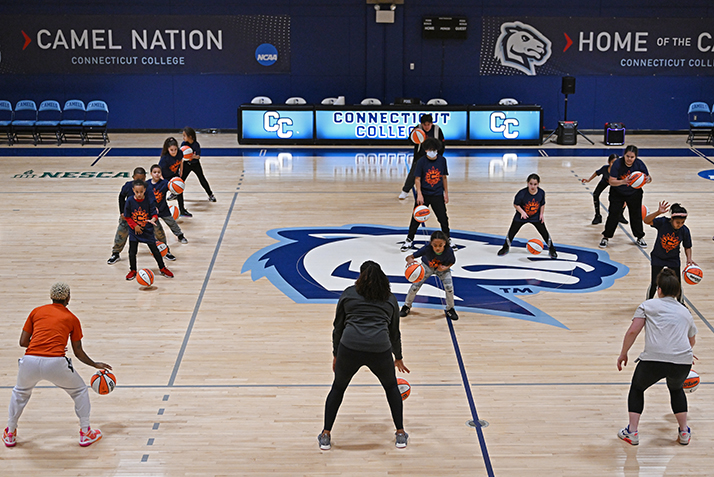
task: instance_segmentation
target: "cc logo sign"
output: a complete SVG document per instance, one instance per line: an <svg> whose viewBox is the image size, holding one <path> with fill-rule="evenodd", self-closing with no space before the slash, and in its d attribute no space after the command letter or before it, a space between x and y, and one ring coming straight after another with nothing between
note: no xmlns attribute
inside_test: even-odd
<svg viewBox="0 0 714 477"><path fill-rule="evenodd" d="M510 126L519 126L519 121L514 118L506 118L506 114L503 112L497 111L490 114L490 130L495 133L502 133L505 138L510 139L514 139L518 137L519 133L517 130L512 130Z"/></svg>
<svg viewBox="0 0 714 477"><path fill-rule="evenodd" d="M275 132L279 138L291 138L294 132L286 129L286 126L293 126L293 121L291 118L281 117L279 113L275 111L269 111L264 114L263 123L264 130L267 132Z"/></svg>

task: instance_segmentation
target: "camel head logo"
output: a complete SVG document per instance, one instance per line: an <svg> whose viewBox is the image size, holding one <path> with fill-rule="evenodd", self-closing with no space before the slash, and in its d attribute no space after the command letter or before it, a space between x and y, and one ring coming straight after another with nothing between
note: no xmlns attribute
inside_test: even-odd
<svg viewBox="0 0 714 477"><path fill-rule="evenodd" d="M535 28L529 25L517 21L502 23L501 28L501 33L496 43L495 56L503 66L511 67L531 76L536 75L535 67L544 65L551 56L551 42Z"/></svg>

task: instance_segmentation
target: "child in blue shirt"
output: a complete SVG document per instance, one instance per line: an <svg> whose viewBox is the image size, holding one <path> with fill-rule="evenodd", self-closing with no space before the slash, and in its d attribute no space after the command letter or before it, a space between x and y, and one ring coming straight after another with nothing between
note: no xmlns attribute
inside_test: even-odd
<svg viewBox="0 0 714 477"><path fill-rule="evenodd" d="M188 243L180 227L172 216L166 200L168 192L168 181L162 178L162 173L161 168L157 163L151 166L150 172L152 178L148 185L149 189L151 190L156 200L159 218L163 220L182 244ZM156 228L156 236L159 241L166 243L168 248L168 243L161 223L157 221Z"/></svg>
<svg viewBox="0 0 714 477"><path fill-rule="evenodd" d="M528 187L520 190L515 196L513 204L516 212L507 234L506 240L502 248L498 252L499 257L505 255L509 252L511 244L517 233L524 224L529 223L533 224L542 237L545 243L549 248L550 257L554 259L557 258L557 252L544 222L545 196L545 191L539 188L540 178L538 174L533 173L528 176L527 181Z"/></svg>
<svg viewBox="0 0 714 477"><path fill-rule="evenodd" d="M181 143L181 147L188 146L192 149L193 153L190 159L184 161L181 177L185 181L191 172L195 173L201 185L207 194L209 202L216 202L216 199L205 176L200 162L201 154L201 149L200 145L196 139L196 133L194 129L190 127L185 127L182 132L183 136L183 142Z"/></svg>
<svg viewBox="0 0 714 477"><path fill-rule="evenodd" d="M170 137L165 140L162 150L159 162L162 172L162 177L168 181L175 177L181 178L183 174L183 153L180 151L177 139ZM192 217L185 207L184 202L184 198L183 194L171 195L167 200L177 199L181 216Z"/></svg>
<svg viewBox="0 0 714 477"><path fill-rule="evenodd" d="M436 274L443 283L446 296L446 313L447 317L454 321L458 320L458 315L454 307L454 292L453 281L450 269L456 260L454 252L448 245L448 237L441 231L434 231L430 238L430 243L424 246L413 254L406 257L407 264L415 263L417 258L421 257L423 267L425 272L424 277L421 281L412 284L408 292L405 302L400 311L400 316L405 317L409 314L413 302L419 290L427 279L433 274Z"/></svg>

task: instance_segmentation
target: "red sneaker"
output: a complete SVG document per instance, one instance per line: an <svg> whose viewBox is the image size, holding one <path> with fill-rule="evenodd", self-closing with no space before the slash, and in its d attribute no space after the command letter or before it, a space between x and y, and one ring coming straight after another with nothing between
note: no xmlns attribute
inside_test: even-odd
<svg viewBox="0 0 714 477"><path fill-rule="evenodd" d="M160 273L165 277L169 278L173 278L174 276L174 274L167 268L165 267L160 269Z"/></svg>
<svg viewBox="0 0 714 477"><path fill-rule="evenodd" d="M128 274L126 276L126 280L132 280L136 277L137 273L137 271L135 270L130 270Z"/></svg>
<svg viewBox="0 0 714 477"><path fill-rule="evenodd" d="M99 429L91 429L91 426L85 434L80 428L79 446L86 447L101 439L103 435Z"/></svg>
<svg viewBox="0 0 714 477"><path fill-rule="evenodd" d="M13 447L16 445L16 441L17 429L13 432L9 432L9 428L5 428L2 439L6 447Z"/></svg>

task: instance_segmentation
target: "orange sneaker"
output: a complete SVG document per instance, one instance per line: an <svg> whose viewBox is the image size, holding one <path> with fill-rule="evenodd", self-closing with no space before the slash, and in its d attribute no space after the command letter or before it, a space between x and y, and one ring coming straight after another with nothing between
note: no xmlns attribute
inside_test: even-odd
<svg viewBox="0 0 714 477"><path fill-rule="evenodd" d="M79 445L85 447L89 446L102 438L102 432L98 429L91 429L91 426L85 434L80 428L80 432Z"/></svg>
<svg viewBox="0 0 714 477"><path fill-rule="evenodd" d="M174 274L167 268L165 267L160 269L160 273L165 277L169 278L173 278L174 276Z"/></svg>
<svg viewBox="0 0 714 477"><path fill-rule="evenodd" d="M9 432L9 428L4 429L3 437L3 441L6 447L13 447L16 445L16 441L17 429L13 432Z"/></svg>

